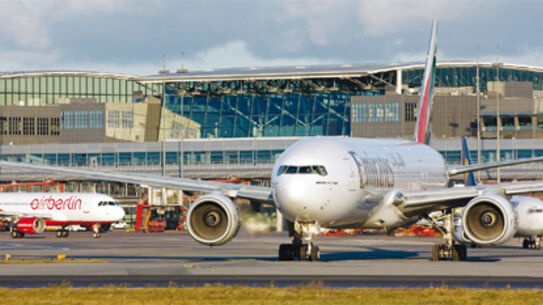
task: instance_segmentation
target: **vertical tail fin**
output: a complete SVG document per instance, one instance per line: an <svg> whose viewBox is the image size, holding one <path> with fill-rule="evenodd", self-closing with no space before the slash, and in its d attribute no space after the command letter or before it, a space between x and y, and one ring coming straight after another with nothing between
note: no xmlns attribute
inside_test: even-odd
<svg viewBox="0 0 543 305"><path fill-rule="evenodd" d="M472 165L472 161L470 156L466 138L465 136L462 136L461 141L462 145L461 156L461 161L463 165ZM464 174L464 182L465 186L476 186L477 184L476 180L475 179L474 173L472 171Z"/></svg>
<svg viewBox="0 0 543 305"><path fill-rule="evenodd" d="M435 77L436 53L437 51L437 22L435 19L433 22L431 37L422 81L421 96L419 101L417 119L414 134L414 141L418 143L429 144L432 132L431 123L431 113L433 93Z"/></svg>

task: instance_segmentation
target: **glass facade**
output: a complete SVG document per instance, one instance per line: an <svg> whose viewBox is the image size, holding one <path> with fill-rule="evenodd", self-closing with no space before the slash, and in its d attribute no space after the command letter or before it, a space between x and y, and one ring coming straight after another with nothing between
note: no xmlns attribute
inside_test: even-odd
<svg viewBox="0 0 543 305"><path fill-rule="evenodd" d="M144 152L134 151L111 152L105 153L44 153L0 155L0 160L24 162L64 166L91 166L118 167L143 166L160 166L162 162L162 150ZM229 149L228 150L198 151L186 151L182 153L178 151L167 151L165 158L167 165L179 165L181 155L185 156L183 165L220 165L265 164L272 165L284 149L241 150ZM543 156L543 149L501 149L501 160L537 157ZM439 151L447 163L452 165L461 163L461 153L459 149L450 151ZM496 161L496 150L481 150L481 162L491 162ZM472 150L470 154L473 162L478 163L476 150Z"/></svg>
<svg viewBox="0 0 543 305"><path fill-rule="evenodd" d="M259 95L255 94L229 95L217 96L213 95L201 96L181 96L174 92L167 90L165 104L167 109L193 120L201 125L201 138L241 137L256 137L334 135L348 135L350 131L350 94L343 93L311 94L265 94Z"/></svg>
<svg viewBox="0 0 543 305"><path fill-rule="evenodd" d="M502 81L528 81L532 82L534 86L534 90L543 90L543 72L531 71L501 67L497 70L496 67L479 67L480 89L484 93L487 89L487 82L499 80ZM476 67L438 67L436 71L435 87L460 87L471 86L475 88L476 80ZM402 71L402 82L410 87L419 87L422 79L423 69L414 69L412 70L406 70Z"/></svg>
<svg viewBox="0 0 543 305"><path fill-rule="evenodd" d="M28 105L45 105L58 103L61 98L95 98L99 103L112 102L132 102L135 91L144 96L160 95L162 91L161 85L147 84L142 84L132 80L128 80L113 76L108 77L82 74L83 75L66 75L49 73L50 75L37 76L9 77L9 74L0 79L0 106L19 105L23 104Z"/></svg>

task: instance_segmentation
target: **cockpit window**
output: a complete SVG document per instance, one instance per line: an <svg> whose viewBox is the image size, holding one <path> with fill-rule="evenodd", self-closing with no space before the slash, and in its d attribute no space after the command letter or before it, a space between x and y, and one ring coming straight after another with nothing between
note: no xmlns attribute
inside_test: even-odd
<svg viewBox="0 0 543 305"><path fill-rule="evenodd" d="M317 166L312 166L313 173L323 176L326 176L327 174L327 172L324 166L316 165Z"/></svg>
<svg viewBox="0 0 543 305"><path fill-rule="evenodd" d="M301 166L299 169L298 173L303 174L311 174L312 172L311 166Z"/></svg>
<svg viewBox="0 0 543 305"><path fill-rule="evenodd" d="M282 174L317 174L321 176L326 176L327 172L324 166L319 165L297 166L293 166L283 165L281 166L280 166L277 172L278 176Z"/></svg>
<svg viewBox="0 0 543 305"><path fill-rule="evenodd" d="M293 174L297 173L298 169L298 167L294 166L288 166L285 172L287 174Z"/></svg>
<svg viewBox="0 0 543 305"><path fill-rule="evenodd" d="M280 166L277 172L277 176L281 175L282 174L286 171L287 167L288 166L283 165L281 166Z"/></svg>

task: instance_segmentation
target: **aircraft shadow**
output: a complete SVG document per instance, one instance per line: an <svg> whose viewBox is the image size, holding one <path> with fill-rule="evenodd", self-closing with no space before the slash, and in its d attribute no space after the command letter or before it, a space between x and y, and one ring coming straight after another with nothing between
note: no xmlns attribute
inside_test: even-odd
<svg viewBox="0 0 543 305"><path fill-rule="evenodd" d="M399 259L414 258L419 256L419 252L415 251L388 250L375 248L370 248L370 251L345 251L331 252L321 253L320 259L323 261L330 261L353 260L376 260L381 259L385 260L390 259Z"/></svg>

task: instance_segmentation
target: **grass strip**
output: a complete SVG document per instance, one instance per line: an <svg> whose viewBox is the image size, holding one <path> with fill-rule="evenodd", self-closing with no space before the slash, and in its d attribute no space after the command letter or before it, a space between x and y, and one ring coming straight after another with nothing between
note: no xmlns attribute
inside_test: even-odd
<svg viewBox="0 0 543 305"><path fill-rule="evenodd" d="M185 304L190 305L213 304L326 304L448 304L520 304L524 305L537 304L543 304L543 289L487 289L441 288L414 289L408 288L360 288L338 289L312 287L278 288L223 287L217 286L197 288L179 288L175 287L161 288L137 288L115 287L93 288L72 288L68 283L57 287L16 289L0 288L0 298L3 304L15 305L20 304L46 304L50 305L59 304L87 304L92 305L117 304Z"/></svg>
<svg viewBox="0 0 543 305"><path fill-rule="evenodd" d="M59 260L55 258L47 259L30 259L16 258L12 258L12 259L0 261L0 264L44 264L42 263L51 264L61 264L84 263L107 263L108 261L104 259L68 259L70 258Z"/></svg>

